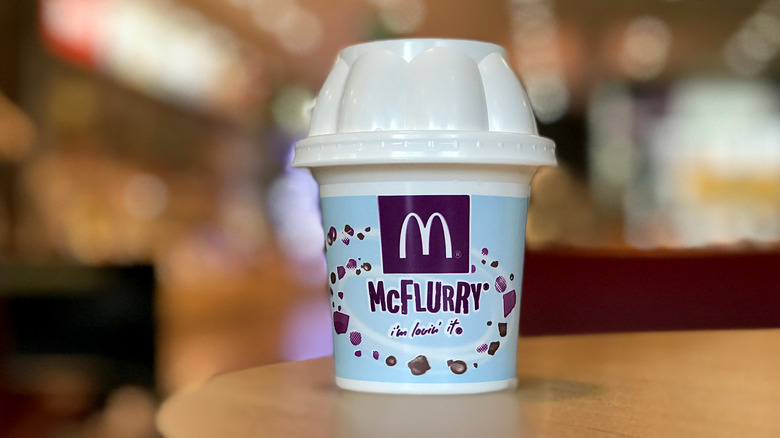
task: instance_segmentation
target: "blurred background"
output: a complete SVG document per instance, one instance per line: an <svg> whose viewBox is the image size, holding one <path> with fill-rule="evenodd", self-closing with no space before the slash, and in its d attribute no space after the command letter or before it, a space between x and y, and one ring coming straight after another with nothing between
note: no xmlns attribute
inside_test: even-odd
<svg viewBox="0 0 780 438"><path fill-rule="evenodd" d="M627 253L679 251L774 252L780 239L780 0L311 0L0 0L0 437L154 437L153 416L159 401L173 392L191 388L216 374L272 362L321 356L331 352L328 303L316 184L307 171L290 169L292 143L306 134L309 109L340 48L357 42L393 37L443 37L487 40L504 46L531 99L541 134L556 140L560 167L540 170L533 184L527 234L529 252L547 249Z"/></svg>

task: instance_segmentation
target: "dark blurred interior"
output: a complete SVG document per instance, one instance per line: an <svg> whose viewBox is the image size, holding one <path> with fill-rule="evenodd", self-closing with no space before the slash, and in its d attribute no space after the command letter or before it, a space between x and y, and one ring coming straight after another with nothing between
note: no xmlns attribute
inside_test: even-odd
<svg viewBox="0 0 780 438"><path fill-rule="evenodd" d="M522 330L525 335L644 330L778 327L777 303L780 215L780 0L633 0L627 1L519 0L0 0L0 437L154 437L153 415L159 400L220 373L280 361L330 354L329 314L316 184L306 170L290 169L292 143L306 134L309 110L339 48L374 38L441 37L487 40L504 46L531 99L541 134L556 140L559 167L541 169L532 184Z"/></svg>

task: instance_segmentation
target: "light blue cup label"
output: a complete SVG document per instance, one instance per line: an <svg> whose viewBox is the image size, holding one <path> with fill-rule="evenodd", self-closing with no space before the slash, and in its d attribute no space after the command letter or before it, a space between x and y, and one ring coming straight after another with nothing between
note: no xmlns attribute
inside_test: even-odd
<svg viewBox="0 0 780 438"><path fill-rule="evenodd" d="M334 340L336 375L342 378L365 381L409 383L475 383L512 379L515 374L527 198L471 195L330 196L322 199Z"/></svg>

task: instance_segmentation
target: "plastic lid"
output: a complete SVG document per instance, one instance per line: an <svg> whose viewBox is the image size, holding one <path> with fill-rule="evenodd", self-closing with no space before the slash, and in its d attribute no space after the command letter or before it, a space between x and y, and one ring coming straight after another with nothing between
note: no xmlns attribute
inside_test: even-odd
<svg viewBox="0 0 780 438"><path fill-rule="evenodd" d="M312 167L336 165L403 162L482 163L535 165L555 165L554 142L538 135L533 113L524 89L506 61L506 52L498 45L476 41L433 39L408 39L379 41L355 45L342 50L318 97L313 113L308 137L297 143L294 162L295 167Z"/></svg>

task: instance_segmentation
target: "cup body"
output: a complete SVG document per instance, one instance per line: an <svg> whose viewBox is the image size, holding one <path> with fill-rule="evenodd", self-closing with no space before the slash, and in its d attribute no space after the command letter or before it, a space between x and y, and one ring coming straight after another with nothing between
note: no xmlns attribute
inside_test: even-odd
<svg viewBox="0 0 780 438"><path fill-rule="evenodd" d="M429 39L379 41L356 45L342 50L320 92L314 108L308 137L296 143L294 166L309 168L319 182L330 294L336 382L342 388L361 391L401 393L473 393L514 387L525 228L530 180L538 166L555 165L554 142L539 136L527 95L506 61L506 53L500 46L476 41Z"/></svg>
<svg viewBox="0 0 780 438"><path fill-rule="evenodd" d="M404 164L314 168L313 173L320 186L332 319L336 383L342 388L361 391L397 393L476 393L514 387L525 228L529 186L534 167L492 165Z"/></svg>

